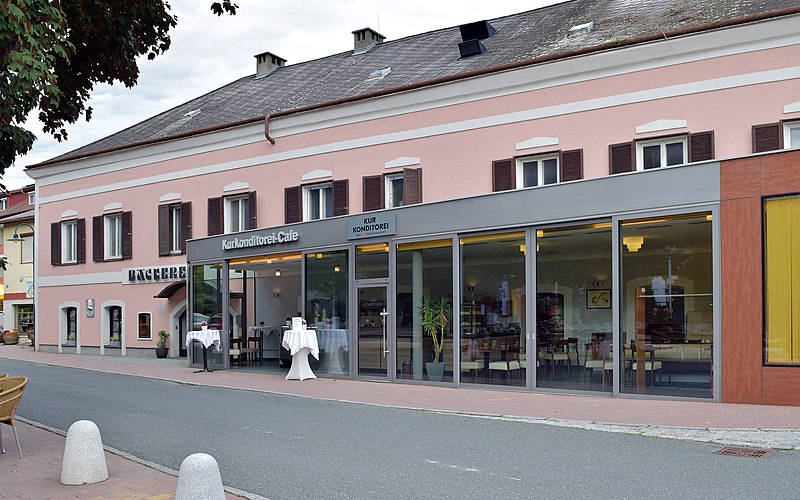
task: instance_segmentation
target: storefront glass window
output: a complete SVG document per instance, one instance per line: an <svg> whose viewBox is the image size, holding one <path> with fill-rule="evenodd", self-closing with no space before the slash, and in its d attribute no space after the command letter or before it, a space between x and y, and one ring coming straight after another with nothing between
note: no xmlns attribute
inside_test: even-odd
<svg viewBox="0 0 800 500"><path fill-rule="evenodd" d="M536 329L537 387L611 392L612 388L612 342L613 331L611 302L613 294L611 288L612 266L612 230L610 222L579 226L538 230L536 242Z"/></svg>
<svg viewBox="0 0 800 500"><path fill-rule="evenodd" d="M462 331L461 342L461 364L462 382L475 383L520 386L525 386L526 347L525 342L526 323L525 262L526 251L524 232L461 237L463 300L460 307Z"/></svg>
<svg viewBox="0 0 800 500"><path fill-rule="evenodd" d="M621 392L688 397L712 398L713 305L712 222L709 212L647 219L622 221L620 231L621 280L620 333Z"/></svg>
<svg viewBox="0 0 800 500"><path fill-rule="evenodd" d="M766 364L800 364L800 197L790 197L769 199L764 202L764 237L765 263L764 268L765 320L766 350L765 354Z"/></svg>
<svg viewBox="0 0 800 500"><path fill-rule="evenodd" d="M315 253L305 255L306 287L305 317L309 328L316 329L320 353L320 367L311 366L316 373L343 374L349 373L349 327L348 323L349 289L348 254L346 250Z"/></svg>
<svg viewBox="0 0 800 500"><path fill-rule="evenodd" d="M384 278L388 278L389 272L389 248L387 243L378 243L376 244L364 245L356 247L356 279Z"/></svg>
<svg viewBox="0 0 800 500"><path fill-rule="evenodd" d="M191 331L201 330L204 324L210 329L222 330L223 325L222 306L222 281L223 277L222 264L214 264L210 265L198 265L192 267L192 308ZM203 348L201 342L193 342L191 348L191 358L194 365L202 364L203 356ZM218 365L222 364L222 354L214 348L207 351L208 363ZM223 343L228 344L225 340L221 339ZM221 335L225 335L224 331Z"/></svg>
<svg viewBox="0 0 800 500"><path fill-rule="evenodd" d="M453 255L451 239L401 244L397 245L396 302L396 377L406 379L453 382L453 349L452 345L453 303Z"/></svg>

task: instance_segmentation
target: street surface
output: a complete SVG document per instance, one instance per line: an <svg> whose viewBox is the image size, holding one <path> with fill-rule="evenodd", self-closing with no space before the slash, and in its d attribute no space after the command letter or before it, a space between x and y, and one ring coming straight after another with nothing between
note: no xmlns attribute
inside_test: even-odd
<svg viewBox="0 0 800 500"><path fill-rule="evenodd" d="M0 373L24 374L30 378L18 415L64 431L77 419L93 420L100 429L104 444L143 459L178 471L184 457L200 451L216 457L224 484L272 499L479 498L797 498L796 474L800 467L800 451L777 451L765 459L714 455L719 445L557 427L527 422L381 407L201 386L46 365L0 358Z"/></svg>

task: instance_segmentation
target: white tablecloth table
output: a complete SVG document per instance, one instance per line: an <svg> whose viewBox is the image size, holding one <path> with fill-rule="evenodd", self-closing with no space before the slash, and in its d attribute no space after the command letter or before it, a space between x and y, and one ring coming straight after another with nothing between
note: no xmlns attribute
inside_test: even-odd
<svg viewBox="0 0 800 500"><path fill-rule="evenodd" d="M335 374L345 374L346 372L340 361L339 349L343 348L347 350L349 343L347 329L317 329L318 340L320 349L325 352L325 365L328 373Z"/></svg>
<svg viewBox="0 0 800 500"><path fill-rule="evenodd" d="M200 341L203 345L203 369L197 372L207 371L212 372L208 369L207 362L207 349L213 345L219 352L221 350L220 345L220 330L212 329L205 329L207 330L189 331L186 336L186 345L187 349L190 348L193 341Z"/></svg>
<svg viewBox="0 0 800 500"><path fill-rule="evenodd" d="M282 344L292 355L292 362L290 370L286 377L286 380L303 380L316 377L310 368L308 361L309 353L319 360L319 349L315 330L286 330L283 335Z"/></svg>

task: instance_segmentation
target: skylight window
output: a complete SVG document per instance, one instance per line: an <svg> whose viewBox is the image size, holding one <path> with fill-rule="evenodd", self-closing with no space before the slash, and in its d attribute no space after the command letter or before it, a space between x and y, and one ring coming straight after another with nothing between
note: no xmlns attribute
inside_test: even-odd
<svg viewBox="0 0 800 500"><path fill-rule="evenodd" d="M370 81L381 79L388 75L391 71L391 67L385 67L387 68L379 69L374 71L369 75L367 80Z"/></svg>
<svg viewBox="0 0 800 500"><path fill-rule="evenodd" d="M197 115L201 113L201 111L200 109L196 109L188 112L184 114L184 117L188 118L192 118Z"/></svg>

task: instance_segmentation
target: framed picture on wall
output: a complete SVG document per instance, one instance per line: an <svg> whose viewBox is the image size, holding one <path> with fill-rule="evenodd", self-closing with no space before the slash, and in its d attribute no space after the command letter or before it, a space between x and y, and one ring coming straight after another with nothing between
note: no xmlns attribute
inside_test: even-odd
<svg viewBox="0 0 800 500"><path fill-rule="evenodd" d="M595 290L587 290L586 294L586 309L606 309L611 307L611 289L597 289Z"/></svg>

